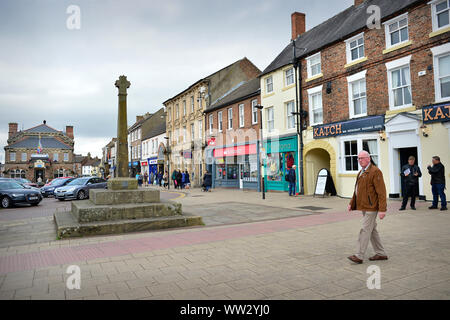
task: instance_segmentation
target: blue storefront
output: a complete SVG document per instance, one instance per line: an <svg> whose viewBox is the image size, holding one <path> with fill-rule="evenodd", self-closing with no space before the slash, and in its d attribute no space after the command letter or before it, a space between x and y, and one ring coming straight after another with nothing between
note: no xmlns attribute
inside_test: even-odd
<svg viewBox="0 0 450 320"><path fill-rule="evenodd" d="M264 142L266 155L264 161L265 185L265 191L289 191L289 184L285 179L285 175L287 175L290 168L294 165L296 165L297 181L296 191L298 192L299 188L298 169L299 169L298 162L298 142L297 135L293 135L293 136L279 137L273 139L269 139Z"/></svg>

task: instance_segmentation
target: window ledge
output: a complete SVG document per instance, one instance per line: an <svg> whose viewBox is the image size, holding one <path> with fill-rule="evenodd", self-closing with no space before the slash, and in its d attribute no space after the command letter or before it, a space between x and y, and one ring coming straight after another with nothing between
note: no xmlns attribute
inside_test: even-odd
<svg viewBox="0 0 450 320"><path fill-rule="evenodd" d="M384 50L383 49L383 54L386 54L403 48L413 44L413 42L411 40L404 43L388 48Z"/></svg>
<svg viewBox="0 0 450 320"><path fill-rule="evenodd" d="M450 25L449 27L443 28L439 30L433 32L429 34L429 38L435 37L439 35L443 34L450 31Z"/></svg>
<svg viewBox="0 0 450 320"><path fill-rule="evenodd" d="M295 83L293 84L292 84L283 88L282 91L286 91L295 87Z"/></svg>
<svg viewBox="0 0 450 320"><path fill-rule="evenodd" d="M408 107L400 108L386 111L386 115L392 115L404 112L416 111L416 107L414 106L410 106Z"/></svg>
<svg viewBox="0 0 450 320"><path fill-rule="evenodd" d="M305 80L305 82L309 82L320 78L323 77L323 73L321 73L317 75L309 78Z"/></svg>
<svg viewBox="0 0 450 320"><path fill-rule="evenodd" d="M272 96L275 95L275 92L270 92L272 93L269 93L263 96L263 98L267 98Z"/></svg>
<svg viewBox="0 0 450 320"><path fill-rule="evenodd" d="M353 66L359 64L368 60L368 57L364 57L364 58L359 59L349 63L344 66L346 68L352 67Z"/></svg>

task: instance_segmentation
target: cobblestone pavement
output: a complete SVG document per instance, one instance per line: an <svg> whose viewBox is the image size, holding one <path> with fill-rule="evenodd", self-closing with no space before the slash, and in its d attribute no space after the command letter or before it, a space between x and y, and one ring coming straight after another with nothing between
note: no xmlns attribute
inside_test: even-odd
<svg viewBox="0 0 450 320"><path fill-rule="evenodd" d="M419 202L417 211L398 212L399 202L389 202L390 210L386 219L378 223L381 238L391 259L374 263L367 260L363 265L354 265L345 258L354 252L360 225L360 214L343 212L342 207L348 200L335 198L320 199L304 198L283 200L284 194L269 194L266 204L277 212L316 204L329 209L319 214L300 215L281 219L231 225L67 240L0 247L0 299L245 299L255 300L264 299L450 299L450 214L426 210L427 203ZM198 200L205 204L222 203L221 196L241 202L242 194L232 191L208 193L203 199L194 197L195 191L178 200L187 208L195 206ZM81 290L68 290L65 283L67 266L76 264L81 268ZM381 270L381 290L369 290L366 285L367 269L371 265L378 265ZM245 195L245 202L262 205L258 193ZM369 247L368 256L374 253Z"/></svg>

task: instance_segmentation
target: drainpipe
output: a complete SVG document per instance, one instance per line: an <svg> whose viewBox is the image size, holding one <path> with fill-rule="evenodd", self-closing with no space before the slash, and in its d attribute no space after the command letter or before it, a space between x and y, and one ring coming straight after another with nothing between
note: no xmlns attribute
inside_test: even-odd
<svg viewBox="0 0 450 320"><path fill-rule="evenodd" d="M292 40L293 46L293 64L295 73L296 103L296 111L297 129L297 133L299 136L300 143L299 150L299 158L300 190L299 194L304 196L304 161L303 156L304 150L303 133L303 118L304 114L302 108L302 91L300 86L300 93L299 90L299 83L302 84L301 63L301 59L296 59L296 51L295 40ZM301 48L305 51L308 50L305 48Z"/></svg>

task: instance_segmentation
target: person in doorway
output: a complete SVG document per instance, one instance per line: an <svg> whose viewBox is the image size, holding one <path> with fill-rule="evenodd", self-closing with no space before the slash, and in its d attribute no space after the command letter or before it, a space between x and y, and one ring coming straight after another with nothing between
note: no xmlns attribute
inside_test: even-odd
<svg viewBox="0 0 450 320"><path fill-rule="evenodd" d="M407 164L402 167L401 174L402 178L404 179L405 191L402 204L400 211L406 210L407 203L409 197L411 197L411 201L410 205L412 210L416 210L415 205L416 195L417 197L416 191L418 187L419 179L422 175L420 168L415 164L415 160L416 160L414 156L410 156L408 160L408 164Z"/></svg>
<svg viewBox="0 0 450 320"><path fill-rule="evenodd" d="M445 172L445 167L441 162L439 156L434 156L432 159L433 166L429 165L427 168L429 173L431 176L431 182L433 197L433 202L431 207L429 207L430 210L438 209L439 196L441 200L441 211L447 211L447 205L446 196L444 190L446 189Z"/></svg>
<svg viewBox="0 0 450 320"><path fill-rule="evenodd" d="M376 220L378 214L380 219L384 219L387 211L386 190L382 172L371 160L370 154L366 151L361 151L358 156L359 163L362 168L357 177L353 196L348 207L349 212L357 210L362 212L363 216L362 225L359 236L358 243L358 253L347 258L357 264L362 264L365 256L369 241L371 242L376 254L368 259L371 261L384 260L388 259L376 228L377 225Z"/></svg>
<svg viewBox="0 0 450 320"><path fill-rule="evenodd" d="M148 185L148 174L145 170L144 177L144 186L147 187Z"/></svg>
<svg viewBox="0 0 450 320"><path fill-rule="evenodd" d="M294 165L289 169L288 173L289 191L289 196L295 196L296 194L296 166Z"/></svg>
<svg viewBox="0 0 450 320"><path fill-rule="evenodd" d="M212 177L210 173L206 169L203 179L203 183L205 192L210 192L210 189L212 185Z"/></svg>

